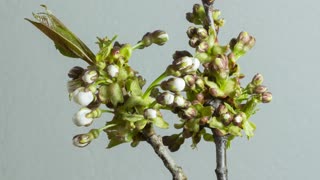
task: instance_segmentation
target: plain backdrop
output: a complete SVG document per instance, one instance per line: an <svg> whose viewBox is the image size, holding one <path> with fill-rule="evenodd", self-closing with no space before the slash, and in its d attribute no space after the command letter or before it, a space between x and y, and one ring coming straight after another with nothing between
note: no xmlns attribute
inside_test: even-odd
<svg viewBox="0 0 320 180"><path fill-rule="evenodd" d="M105 149L108 142L104 134L86 148L80 150L72 145L72 137L76 134L87 132L90 128L79 128L72 124L71 117L80 107L69 101L66 85L68 70L76 65L86 66L82 61L61 56L54 47L52 42L34 27L22 18L31 17L31 12L43 11L39 4L45 4L76 34L93 50L97 52L96 37L119 35L118 41L134 44L148 31L159 29L167 30L171 40L163 47L153 46L142 51L135 51L129 63L144 76L149 83L161 73L172 60L171 56L174 51L186 49L192 51L188 46L188 39L185 32L190 25L185 19L185 13L191 11L193 3L200 3L200 0L129 0L123 1L103 0L0 0L0 141L0 180L7 180L136 180L160 180L171 179L171 176L148 144L144 143L133 149L128 143L109 150ZM319 129L320 125L319 114L319 83L320 3L315 0L298 1L284 0L216 0L216 7L222 11L222 15L226 20L226 26L220 30L220 43L228 43L229 39L237 36L240 31L247 31L257 38L256 46L245 56L240 59L241 71L247 75L244 83L250 81L253 75L258 72L264 75L265 83L273 94L274 99L271 104L261 105L261 110L251 118L257 125L256 136L249 141L245 138L236 138L228 152L229 180L306 180L317 179L319 167ZM192 142L188 141L173 156L184 169L190 180L215 180L215 144L202 142L193 150L190 146ZM103 116L92 127L101 127L112 116ZM179 119L165 112L166 119L172 124Z"/></svg>

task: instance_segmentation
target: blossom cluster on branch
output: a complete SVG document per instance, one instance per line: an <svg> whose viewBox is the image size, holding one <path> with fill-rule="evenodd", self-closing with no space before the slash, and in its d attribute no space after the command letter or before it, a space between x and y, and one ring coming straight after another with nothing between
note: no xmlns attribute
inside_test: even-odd
<svg viewBox="0 0 320 180"><path fill-rule="evenodd" d="M160 76L151 83L144 92L145 79L129 65L129 60L135 50L147 48L153 44L161 46L165 44L169 38L167 33L161 30L146 33L135 45L123 44L116 41L117 35L112 38L98 38L99 51L95 54L48 10L40 13L34 14L36 21L26 19L54 41L56 47L63 55L73 58L79 58L87 62L88 66L84 68L77 66L72 68L69 72L68 91L72 100L81 106L79 111L75 113L72 119L76 126L90 126L104 113L113 113L113 118L107 121L104 126L98 129L93 129L86 133L74 136L73 141L74 145L81 147L87 146L103 132L107 134L109 141L107 148L111 148L123 143L130 143L134 147L142 141L153 142L149 139L154 133L153 127L169 128L169 123L162 118L161 110L167 110L177 115L181 120L173 125L179 132L162 138L164 144L172 151L177 151L187 138L191 138L193 148L203 139L207 141L214 141L214 135L223 136L228 135L230 141L235 137L245 134L248 138L252 137L256 128L250 117L256 112L258 103L269 103L272 99L272 95L263 83L263 76L259 73L254 76L249 84L241 87L241 80L245 77L240 71L238 59L247 53L255 44L255 38L246 32L242 32L225 45L219 44L218 35L220 29L224 24L224 19L220 18L221 12L216 9L210 9L209 17L206 9L203 5L195 4L192 11L186 14L186 19L194 25L189 27L186 33L189 38L189 45L195 49L194 54L184 50L176 50L172 57L172 61Z"/></svg>

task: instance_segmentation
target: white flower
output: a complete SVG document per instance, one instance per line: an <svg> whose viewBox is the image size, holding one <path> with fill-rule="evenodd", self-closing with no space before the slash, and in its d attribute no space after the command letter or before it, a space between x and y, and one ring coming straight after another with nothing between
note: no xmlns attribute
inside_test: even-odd
<svg viewBox="0 0 320 180"><path fill-rule="evenodd" d="M184 107L186 102L183 96L176 96L174 100L175 105L178 107Z"/></svg>
<svg viewBox="0 0 320 180"><path fill-rule="evenodd" d="M73 92L73 98L74 102L78 103L79 105L86 106L90 104L94 99L94 95L93 94L91 91L87 91L83 88L85 87L81 87L77 89Z"/></svg>
<svg viewBox="0 0 320 180"><path fill-rule="evenodd" d="M73 137L73 144L74 146L82 148L83 147L88 146L86 145L90 144L91 140L89 135L85 134L80 134Z"/></svg>
<svg viewBox="0 0 320 180"><path fill-rule="evenodd" d="M144 117L147 119L153 119L157 117L157 111L154 109L146 109L144 112Z"/></svg>
<svg viewBox="0 0 320 180"><path fill-rule="evenodd" d="M175 99L174 95L171 94L167 92L165 92L163 93L157 97L157 101L159 104L166 105L171 105L174 101L174 97Z"/></svg>
<svg viewBox="0 0 320 180"><path fill-rule="evenodd" d="M112 77L116 77L118 75L119 71L119 69L117 65L110 65L107 67L107 71L111 78Z"/></svg>
<svg viewBox="0 0 320 180"><path fill-rule="evenodd" d="M99 74L95 71L93 70L91 71L86 71L82 77L82 80L87 83L91 84L92 83L97 79L98 75Z"/></svg>
<svg viewBox="0 0 320 180"><path fill-rule="evenodd" d="M243 120L242 116L238 115L234 118L234 122L238 124L240 124Z"/></svg>
<svg viewBox="0 0 320 180"><path fill-rule="evenodd" d="M174 99L174 95L168 93L164 95L164 100L165 104L169 105L173 103Z"/></svg>
<svg viewBox="0 0 320 180"><path fill-rule="evenodd" d="M180 92L180 91L184 90L186 84L185 83L184 79L180 78L171 78L173 79L169 79L168 84L169 84L169 88L168 90L176 92Z"/></svg>
<svg viewBox="0 0 320 180"><path fill-rule="evenodd" d="M200 66L200 61L196 58L192 58L192 68L191 66L190 71L194 71L198 70L198 69Z"/></svg>
<svg viewBox="0 0 320 180"><path fill-rule="evenodd" d="M81 108L77 113L75 113L72 119L75 125L80 126L86 126L90 125L93 121L93 118L89 118L88 119L87 114L91 113L91 109L87 108L83 107L85 108Z"/></svg>

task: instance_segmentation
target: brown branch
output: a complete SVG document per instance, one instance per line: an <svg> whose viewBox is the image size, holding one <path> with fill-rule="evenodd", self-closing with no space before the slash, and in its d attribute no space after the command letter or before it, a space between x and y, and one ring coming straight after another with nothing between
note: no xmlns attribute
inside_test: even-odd
<svg viewBox="0 0 320 180"><path fill-rule="evenodd" d="M163 162L165 166L170 172L172 174L173 180L187 180L187 178L183 171L181 167L176 164L176 163L170 155L168 150L167 149L163 144L161 136L155 134L155 133L151 125L150 125L144 129L143 134L146 139L146 140L153 148L155 152L160 158Z"/></svg>
<svg viewBox="0 0 320 180"><path fill-rule="evenodd" d="M213 10L213 4L215 0L202 0L202 3L206 12L207 19L208 25L208 29L211 26L213 30L213 31L217 31L216 30L214 26L214 21L212 16ZM216 32L215 33L216 35Z"/></svg>
<svg viewBox="0 0 320 180"><path fill-rule="evenodd" d="M215 171L217 178L217 180L228 180L228 176L227 159L227 153L226 151L227 147L227 143L230 136L229 134L224 135L217 129L211 129L213 134L215 144L216 148L216 167ZM206 105L214 107L216 109L218 108L221 103L221 100L217 99L210 99L206 104ZM214 113L213 116L215 115Z"/></svg>

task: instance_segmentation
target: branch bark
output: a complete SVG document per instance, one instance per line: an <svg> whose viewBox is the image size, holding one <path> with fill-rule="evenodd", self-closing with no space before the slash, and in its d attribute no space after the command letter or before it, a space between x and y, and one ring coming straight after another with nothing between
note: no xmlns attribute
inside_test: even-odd
<svg viewBox="0 0 320 180"><path fill-rule="evenodd" d="M215 133L214 134L214 139L216 147L216 167L215 171L217 178L217 180L228 180L228 176L227 159L226 149L227 147L227 143L229 136L230 135L227 135L221 136Z"/></svg>
<svg viewBox="0 0 320 180"><path fill-rule="evenodd" d="M187 180L187 178L181 167L177 165L173 158L170 156L169 152L162 142L162 140L161 136L155 134L155 133L152 127L151 126L144 128L143 134L146 140L153 148L155 152L160 158L163 162L165 166L170 172L172 174L173 180Z"/></svg>
<svg viewBox="0 0 320 180"><path fill-rule="evenodd" d="M206 14L209 28L211 26L214 32L216 30L214 26L214 21L212 16L213 10L213 4L215 0L202 0L202 3L206 12ZM215 33L216 35L216 32Z"/></svg>

